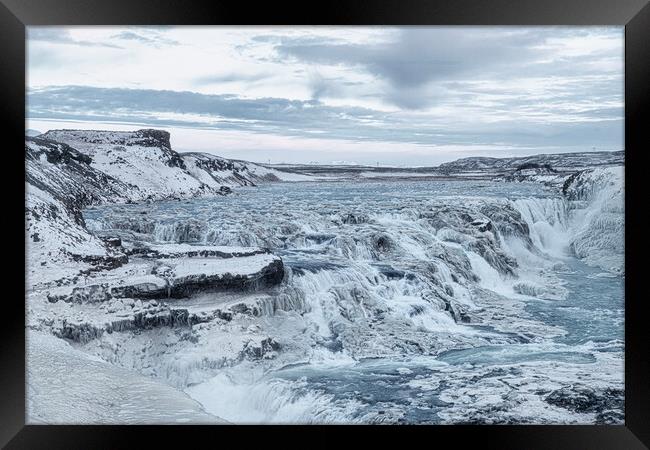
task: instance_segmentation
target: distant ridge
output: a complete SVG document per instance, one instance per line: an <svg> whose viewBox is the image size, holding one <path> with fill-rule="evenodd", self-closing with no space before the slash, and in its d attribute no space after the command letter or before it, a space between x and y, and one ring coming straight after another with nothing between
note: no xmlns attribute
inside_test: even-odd
<svg viewBox="0 0 650 450"><path fill-rule="evenodd" d="M573 172L588 168L624 165L625 157L625 151L582 152L549 154L542 154L518 157L468 157L459 159L436 166L401 167L323 164L260 164L265 167L291 171L314 176L322 175L347 176L353 174L364 176L377 177L389 175L444 177L464 174L486 176L500 176L510 174L521 169L532 168L543 168L551 172L562 174Z"/></svg>
<svg viewBox="0 0 650 450"><path fill-rule="evenodd" d="M491 157L471 157L463 158L447 163L442 164L436 168L444 173L451 173L492 170L516 170L526 166L534 165L550 167L556 170L577 170L588 167L616 165L624 164L625 151L614 151L612 152L584 152L549 154L543 154L520 157L499 158Z"/></svg>

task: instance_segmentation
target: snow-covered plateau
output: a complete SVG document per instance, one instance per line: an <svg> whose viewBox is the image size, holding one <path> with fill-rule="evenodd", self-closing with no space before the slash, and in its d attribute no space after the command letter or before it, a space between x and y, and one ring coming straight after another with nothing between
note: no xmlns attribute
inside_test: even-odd
<svg viewBox="0 0 650 450"><path fill-rule="evenodd" d="M515 162L466 160L431 169L336 168L272 167L197 153L177 153L171 147L168 133L155 130L128 132L57 130L26 138L27 349L28 423L622 423L624 415L623 355L624 193L622 152L538 156Z"/></svg>

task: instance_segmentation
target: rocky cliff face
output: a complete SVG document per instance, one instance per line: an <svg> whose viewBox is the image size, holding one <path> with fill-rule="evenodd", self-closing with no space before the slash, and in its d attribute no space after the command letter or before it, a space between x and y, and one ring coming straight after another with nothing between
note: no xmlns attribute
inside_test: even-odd
<svg viewBox="0 0 650 450"><path fill-rule="evenodd" d="M119 266L127 257L116 248L107 246L103 241L86 230L81 209L89 205L112 201L128 201L128 186L116 179L92 167L92 158L65 144L38 138L27 138L25 147L26 169L26 202L25 206L28 261L28 277L36 283L54 274L69 275L79 270L76 266L81 264L81 269L87 269L91 266Z"/></svg>
<svg viewBox="0 0 650 450"><path fill-rule="evenodd" d="M133 132L87 131L73 130L53 130L38 137L43 140L64 144L91 158L89 164L92 168L117 181L120 187L119 195L109 197L115 201L125 200L134 202L141 201L191 197L223 194L222 183L207 183L189 172L181 155L171 148L169 133L157 130L140 130Z"/></svg>
<svg viewBox="0 0 650 450"><path fill-rule="evenodd" d="M26 137L26 222L30 271L36 280L47 278L48 268L56 269L63 262L74 264L80 262L101 267L117 267L127 259L120 249L87 232L81 211L84 207L105 203L127 203L167 199L177 199L229 194L233 186L251 186L262 182L292 179L295 175L239 161L234 161L202 153L180 154L171 148L169 132L160 130L145 129L131 132L80 130L53 130L35 137Z"/></svg>
<svg viewBox="0 0 650 450"><path fill-rule="evenodd" d="M53 130L39 136L41 142L48 141L66 145L91 158L89 162L91 167L118 181L125 187L120 194L132 201L155 200L174 198L188 198L200 196L220 195L229 192L228 187L247 186L270 181L293 181L296 175L291 173L263 167L252 163L227 159L205 153L179 153L171 148L169 132L157 130L145 129L132 132L121 132L78 130ZM302 176L304 180L310 179Z"/></svg>

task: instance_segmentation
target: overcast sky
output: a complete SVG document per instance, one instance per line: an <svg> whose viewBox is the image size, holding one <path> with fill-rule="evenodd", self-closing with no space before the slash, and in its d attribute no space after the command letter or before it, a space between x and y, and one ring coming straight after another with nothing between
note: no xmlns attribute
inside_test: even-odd
<svg viewBox="0 0 650 450"><path fill-rule="evenodd" d="M267 162L352 162L368 164L431 165L466 156L508 156L555 152L623 149L624 89L623 27L102 27L28 27L27 127L41 131L55 128L134 129L153 127L171 131L173 147L179 151L204 151L228 157Z"/></svg>

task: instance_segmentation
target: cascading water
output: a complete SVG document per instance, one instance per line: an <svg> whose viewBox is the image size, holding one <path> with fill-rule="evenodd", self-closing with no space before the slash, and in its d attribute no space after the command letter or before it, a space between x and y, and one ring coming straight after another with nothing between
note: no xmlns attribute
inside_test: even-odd
<svg viewBox="0 0 650 450"><path fill-rule="evenodd" d="M529 226L531 238L536 247L545 251L554 256L567 256L570 242L569 207L568 202L562 198L532 198L528 199L518 199L513 202L515 206Z"/></svg>
<svg viewBox="0 0 650 450"><path fill-rule="evenodd" d="M284 348L277 366L270 360L255 377L245 376L251 365L212 369L212 375L202 376L186 391L211 411L228 420L247 422L428 422L481 421L492 410L505 421L525 421L537 415L561 421L585 419L543 402L544 393L534 393L530 382L522 383L516 394L494 380L534 378L551 391L565 387L572 377L588 372L583 378L598 386L618 386L622 359L618 330L623 295L620 278L598 278L611 304L601 304L593 319L607 336L605 347L588 332L588 338L561 342L562 337L575 331L570 321L548 318L548 310L532 305L549 304L564 305L570 317L583 315L589 304L580 296L581 282L590 283L600 272L575 260L575 254L598 266L598 253L612 253L608 248L590 248L583 236L598 229L614 230L624 211L614 195L595 201L591 190L589 199L566 199L553 190L536 185L480 182L391 181L387 182L278 184L241 190L226 198L154 203L144 208L137 205L115 205L85 211L86 222L96 233L117 234L127 241L257 246L267 248L282 257L288 272L283 285L272 293L258 320L261 327L275 327L276 339ZM474 404L461 394L467 385L474 384L481 399ZM597 218L604 209L613 216ZM449 350L460 352L452 361ZM612 239L596 244L608 247Z"/></svg>

